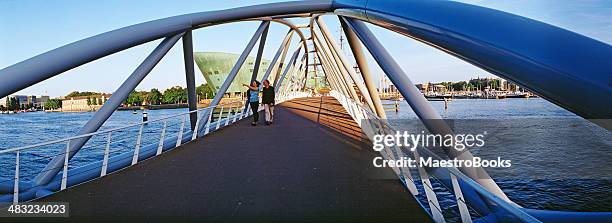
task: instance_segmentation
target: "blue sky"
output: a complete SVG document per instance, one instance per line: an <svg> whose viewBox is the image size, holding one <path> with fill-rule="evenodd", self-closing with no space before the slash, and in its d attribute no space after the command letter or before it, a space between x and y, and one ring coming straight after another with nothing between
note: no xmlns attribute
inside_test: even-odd
<svg viewBox="0 0 612 223"><path fill-rule="evenodd" d="M248 5L266 3L275 1L233 0L220 1L204 0L166 1L148 0L110 0L102 1L56 0L43 1L33 0L0 0L0 69L37 55L75 41L115 29L147 21L181 14L222 9ZM467 0L463 2L501 10L539 20L612 44L612 1L598 0L535 0L494 1L486 0ZM19 92L25 94L60 96L75 90L113 92L160 41L154 41L95 61L69 71ZM415 83L431 81L463 80L478 76L493 76L484 71L446 54L405 37L377 27L370 27ZM195 51L218 51L240 53L258 25L258 22L241 22L211 27L194 31L194 43ZM176 85L185 85L182 57L182 48L180 41L141 84L137 89L146 90L153 88L165 89ZM264 54L265 58L271 58L288 28L278 24L272 24ZM340 31L336 18L328 16L326 20L334 35L338 38ZM370 57L371 66L377 74L381 72ZM203 83L202 75L197 75L197 84Z"/></svg>

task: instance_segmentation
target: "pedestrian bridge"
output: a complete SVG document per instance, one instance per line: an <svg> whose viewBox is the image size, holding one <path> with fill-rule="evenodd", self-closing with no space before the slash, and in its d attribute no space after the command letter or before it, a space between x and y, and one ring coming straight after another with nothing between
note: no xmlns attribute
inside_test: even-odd
<svg viewBox="0 0 612 223"><path fill-rule="evenodd" d="M250 119L239 121L203 137L182 145L157 157L143 161L132 167L74 188L68 189L44 198L39 201L66 201L70 203L72 217L76 219L97 219L120 220L127 216L146 216L137 220L157 220L161 219L172 220L176 216L187 216L192 219L229 221L250 220L273 220L300 221L333 220L376 221L389 218L420 222L428 222L430 218L398 180L373 178L376 176L394 176L393 170L373 168L370 161L377 155L370 148L367 138L363 139L358 125L333 97L309 97L293 99L276 106L275 124L268 126L250 126Z"/></svg>
<svg viewBox="0 0 612 223"><path fill-rule="evenodd" d="M401 157L439 157L424 147L411 152L393 145L375 154L368 144L374 135L395 133L388 123L365 56L368 52L430 132L444 135L452 132L366 25L373 24L422 42L533 91L540 96L605 128L611 129L612 112L609 81L612 53L611 45L547 24L500 11L449 1L391 1L313 0L267 4L175 16L129 26L71 43L0 70L0 97L6 96L74 68L114 53L155 40L162 40L75 136L42 143L1 150L4 178L0 184L0 201L17 203L35 200L52 201L70 201L74 218L143 218L156 219L183 216L216 220L234 219L291 220L385 220L396 219L441 222L606 222L612 218L612 213L548 211L521 207L511 201L483 168L407 168L374 169L370 162L373 155L395 160ZM111 129L100 128L128 96L180 39L182 43L189 103L189 112ZM260 20L259 26L207 108L198 109L195 90L192 30L228 23ZM250 127L244 119L252 115L243 103L219 103L255 45L259 43L251 81L256 79L271 23L287 26L288 30L262 79L273 80L279 105L275 125ZM347 38L359 72L354 69L325 24L324 16L336 16ZM306 79L321 73L333 91L322 95L306 88ZM460 159L474 158L469 151L458 152L450 149L443 155ZM301 40L286 59L293 35ZM453 194L453 202L438 202L438 196ZM83 157L84 151L97 156ZM293 24L299 19L305 24Z"/></svg>

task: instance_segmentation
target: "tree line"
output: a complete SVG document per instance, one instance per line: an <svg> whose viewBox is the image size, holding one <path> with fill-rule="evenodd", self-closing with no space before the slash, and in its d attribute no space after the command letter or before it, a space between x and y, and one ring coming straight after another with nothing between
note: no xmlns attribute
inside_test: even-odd
<svg viewBox="0 0 612 223"><path fill-rule="evenodd" d="M22 109L26 109L25 106L26 105L20 105L20 102L18 98L14 97L7 97L6 100L6 108L4 105L0 105L0 110L3 111L14 111Z"/></svg>
<svg viewBox="0 0 612 223"><path fill-rule="evenodd" d="M437 85L441 85L445 86L446 89L450 91L465 91L484 90L485 87L489 87L494 90L498 90L501 88L501 84L500 80L496 79L473 79L469 81L451 82L446 82L434 83Z"/></svg>
<svg viewBox="0 0 612 223"><path fill-rule="evenodd" d="M124 105L129 106L138 106L146 104L149 105L174 104L180 104L187 103L188 99L187 89L180 86L176 86L165 90L162 94L158 89L154 88L149 91L132 91L124 102ZM209 84L203 84L196 87L196 94L199 100L204 99L209 99L213 97L214 93L208 85Z"/></svg>
<svg viewBox="0 0 612 223"><path fill-rule="evenodd" d="M146 102L147 105L176 104L180 104L187 103L188 98L187 93L187 89L179 86L175 86L166 90L162 93L158 89L154 88L149 91L132 91L124 102L124 105L129 106L138 106L142 105ZM87 105L101 105L105 102L101 98L97 97L101 93L86 91L84 92L74 91L66 95L66 98L73 97L93 96L87 98ZM15 97L7 97L6 106L0 104L0 111L12 111L31 108L31 105L29 106L20 103L19 99ZM203 84L196 87L196 94L199 100L212 98L215 94L207 84ZM50 99L45 102L44 107L46 109L60 109L62 106L62 99Z"/></svg>

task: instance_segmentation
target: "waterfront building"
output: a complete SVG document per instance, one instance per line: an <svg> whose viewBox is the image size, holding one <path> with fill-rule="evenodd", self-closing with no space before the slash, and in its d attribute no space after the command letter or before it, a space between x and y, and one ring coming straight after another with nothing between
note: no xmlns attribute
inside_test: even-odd
<svg viewBox="0 0 612 223"><path fill-rule="evenodd" d="M236 62L239 56L238 54L218 52L194 52L194 59L201 72L213 93L217 91L223 83ZM255 57L247 57L247 58L234 80L226 92L226 95L230 97L236 97L247 90L242 84L247 84L250 82L255 64ZM269 65L269 61L262 58L257 77L259 82L266 72ZM274 82L275 72L271 72L269 79L272 83Z"/></svg>
<svg viewBox="0 0 612 223"><path fill-rule="evenodd" d="M41 96L36 98L35 107L40 108L44 107L45 103L50 99L50 97L45 95L41 95Z"/></svg>
<svg viewBox="0 0 612 223"><path fill-rule="evenodd" d="M26 95L10 95L1 99L0 100L0 105L4 107L8 107L8 101L13 98L16 98L19 102L19 107L21 108L25 108L36 107L36 105L37 97L33 95L28 96Z"/></svg>
<svg viewBox="0 0 612 223"><path fill-rule="evenodd" d="M417 88L418 89L422 92L420 93L424 93L427 92L428 89L430 84L428 83L424 83L420 84L415 84L415 85Z"/></svg>
<svg viewBox="0 0 612 223"><path fill-rule="evenodd" d="M84 96L72 97L65 97L62 101L62 111L67 112L78 112L95 111L99 109L108 99L112 94L99 94L97 95Z"/></svg>

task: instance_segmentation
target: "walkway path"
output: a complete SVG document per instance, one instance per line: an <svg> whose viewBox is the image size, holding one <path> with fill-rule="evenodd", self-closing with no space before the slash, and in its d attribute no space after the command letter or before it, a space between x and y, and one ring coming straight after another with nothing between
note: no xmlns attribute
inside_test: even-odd
<svg viewBox="0 0 612 223"><path fill-rule="evenodd" d="M336 221L340 220L382 222L401 219L402 222L429 222L427 215L397 179L381 179L394 173L389 169L372 168L371 161L375 155L368 141L364 139L357 126L334 98L300 98L277 106L275 123L270 126L261 125L254 127L250 125L250 120L243 120L155 158L140 163L135 166L82 185L74 187L42 199L44 201L69 201L72 220L167 220L181 220L254 221Z"/></svg>

